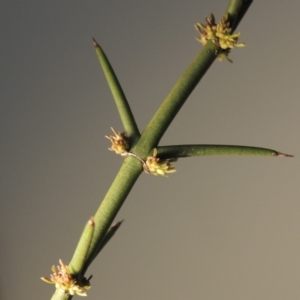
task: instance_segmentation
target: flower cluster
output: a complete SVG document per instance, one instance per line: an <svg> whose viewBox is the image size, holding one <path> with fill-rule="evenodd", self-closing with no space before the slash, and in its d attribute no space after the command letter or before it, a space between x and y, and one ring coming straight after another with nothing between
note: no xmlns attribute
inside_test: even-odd
<svg viewBox="0 0 300 300"><path fill-rule="evenodd" d="M203 23L199 23L195 24L195 28L200 32L200 37L196 39L204 45L210 40L215 41L216 39L216 32L217 24L215 23L215 19L213 14L211 14L211 16L205 18L207 23L205 26Z"/></svg>
<svg viewBox="0 0 300 300"><path fill-rule="evenodd" d="M170 163L177 160L173 158L169 159L164 159L160 160L157 156L157 149L154 149L154 153L153 156L149 156L146 161L134 153L130 151L128 151L130 147L128 139L125 133L121 133L114 130L114 128L111 128L115 136L104 136L112 142L112 146L108 150L114 151L118 154L125 156L133 156L142 162L144 171L147 173L155 175L167 176L166 173L172 173L176 172L175 167Z"/></svg>
<svg viewBox="0 0 300 300"><path fill-rule="evenodd" d="M50 279L46 277L41 277L42 280L47 283L51 284L55 284L56 288L59 288L65 291L65 293L69 293L71 295L87 296L86 291L90 289L90 284L88 279L83 278L82 283L83 284L78 284L71 274L70 270L69 270L68 266L63 263L62 260L59 260L60 266L57 266L57 268L53 265L51 269L53 273L50 275Z"/></svg>
<svg viewBox="0 0 300 300"><path fill-rule="evenodd" d="M169 162L172 162L178 160L173 158L169 159L160 160L160 158L157 158L157 149L154 149L154 151L153 156L149 156L145 162L144 165L144 172L152 174L156 176L160 175L163 176L168 176L165 174L169 173L173 173L177 171L176 170L175 167Z"/></svg>
<svg viewBox="0 0 300 300"><path fill-rule="evenodd" d="M196 29L200 32L200 36L196 39L204 45L210 40L217 46L221 48L221 51L218 56L218 59L223 60L221 59L226 58L230 61L230 59L228 59L228 55L231 49L235 47L241 47L245 46L245 43L238 43L238 39L241 33L231 33L230 22L229 24L227 15L223 15L221 21L217 24L216 24L214 15L212 13L211 16L206 18L207 24L198 23L195 25Z"/></svg>
<svg viewBox="0 0 300 300"><path fill-rule="evenodd" d="M114 136L106 136L104 137L108 138L112 143L111 149L110 147L109 150L114 151L118 154L119 154L123 156L129 155L128 154L127 150L129 149L129 142L127 137L125 133L121 133L114 130L114 128L111 128L114 134Z"/></svg>

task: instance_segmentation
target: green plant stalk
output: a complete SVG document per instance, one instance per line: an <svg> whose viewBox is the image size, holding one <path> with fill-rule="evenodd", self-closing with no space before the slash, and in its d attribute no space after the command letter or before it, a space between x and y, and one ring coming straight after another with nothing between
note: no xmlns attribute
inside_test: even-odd
<svg viewBox="0 0 300 300"><path fill-rule="evenodd" d="M146 128L136 145L132 150L142 158L146 158L153 148L157 146L161 138L186 100L213 62L218 54L218 48L210 41L205 45L192 63L180 78ZM94 259L99 245L107 233L110 226L134 184L142 171L142 166L140 161L130 155L125 160L120 170L97 211L94 217L95 225L93 236L86 259L89 263ZM97 54L114 97L125 129L129 137L135 139L140 135L127 101L119 83L104 53L97 43ZM57 290L51 300L69 300L73 297L67 294L61 290ZM238 15L243 5L241 4L237 11L232 11L231 15L233 19L238 19ZM89 265L85 265L82 275L86 270ZM231 0L231 3L239 3L235 0ZM240 0L240 4L246 1Z"/></svg>
<svg viewBox="0 0 300 300"><path fill-rule="evenodd" d="M83 268L83 272L81 273L85 273L88 268L92 262L98 255L100 252L110 240L114 235L121 225L123 221L119 221L114 224L112 224L106 233L103 238L97 241L96 240L97 244L95 247L95 250L93 254L92 256L92 254L86 259L85 264Z"/></svg>
<svg viewBox="0 0 300 300"><path fill-rule="evenodd" d="M219 51L218 47L209 41L201 50L194 60L180 78L153 117L147 126L141 137L132 150L135 153L139 156L145 159L149 154L158 144L163 135L187 99L206 72L214 61L217 56ZM244 15L245 13L245 6L248 10L249 5L249 1L239 0L231 0L225 13L230 15L233 20L241 20L240 13Z"/></svg>
<svg viewBox="0 0 300 300"><path fill-rule="evenodd" d="M107 233L116 215L121 207L134 184L139 176L143 170L141 162L135 158L129 155L124 161L116 177L104 198L94 217L95 227L92 241L89 250L86 261L90 263L94 259L100 244ZM88 265L84 268L87 269Z"/></svg>
<svg viewBox="0 0 300 300"><path fill-rule="evenodd" d="M93 218L90 218L86 225L80 238L77 246L73 256L68 266L73 277L77 278L77 281L80 280L81 271L83 270L85 263L86 259L93 236L94 228L94 222Z"/></svg>
<svg viewBox="0 0 300 300"><path fill-rule="evenodd" d="M94 38L93 43L95 48L96 54L100 63L114 99L126 133L129 138L134 142L140 135L139 130L129 104L127 100L120 84L110 63L102 48L101 48Z"/></svg>
<svg viewBox="0 0 300 300"><path fill-rule="evenodd" d="M72 275L80 280L80 274L84 269L84 264L86 261L86 266L90 265L86 260L86 255L88 251L93 234L94 228L94 221L92 217L86 225L83 232L75 251L72 259L69 265L70 270ZM108 242L114 235L121 225L123 221L115 223L111 226L104 237L101 242L98 246L96 256L104 247ZM72 295L65 293L62 289L57 289L51 300L58 299L72 300Z"/></svg>
<svg viewBox="0 0 300 300"><path fill-rule="evenodd" d="M103 247L116 230L108 231L115 217L125 200L130 191L143 169L140 161L130 155L124 161L117 175L94 216L94 223L95 223L92 240L90 244L88 254L86 255L85 264L81 272L82 276L84 275L87 269L101 249L103 242ZM56 291L50 300L68 300L72 299L72 296L57 288ZM78 252L76 248L75 253Z"/></svg>
<svg viewBox="0 0 300 300"><path fill-rule="evenodd" d="M114 235L117 231L121 225L123 221L120 221L116 223L111 225L103 239L102 238L101 242L96 251L95 258L101 251Z"/></svg>
<svg viewBox="0 0 300 300"><path fill-rule="evenodd" d="M202 49L195 59L181 77L154 116L135 146L133 147L132 151L141 157L146 158L150 151L156 146L166 130L188 97L217 56L217 48L212 42L208 42ZM111 187L106 195L94 217L95 223L95 229L93 238L88 255L87 261L91 262L97 251L97 247L107 231L118 211L121 207L133 185L142 171L141 163L132 157L127 157ZM105 73L108 81L114 86L117 91L114 96L116 101L116 95L119 95L121 88L119 84L114 84L118 81L104 53L97 57L101 60L105 57L105 63L101 62L106 69ZM128 111L119 110L122 119L124 113L128 114ZM231 15L237 16L239 12L234 10ZM98 46L97 51L102 50ZM120 103L125 103L121 99Z"/></svg>
<svg viewBox="0 0 300 300"><path fill-rule="evenodd" d="M228 18L230 22L231 26L231 32L234 32L240 22L249 8L253 1L254 0L233 0L231 1L230 1L228 6L226 10L227 15L228 13Z"/></svg>
<svg viewBox="0 0 300 300"><path fill-rule="evenodd" d="M263 156L279 156L292 157L292 155L285 154L274 150L265 148L257 147L229 145L207 145L179 145L165 146L161 146L157 148L158 157L163 159L170 158L190 157L197 156L202 156L233 155L235 156L240 155Z"/></svg>
<svg viewBox="0 0 300 300"><path fill-rule="evenodd" d="M183 74L173 88L153 117L149 123L132 151L141 157L145 159L153 148L157 147L158 144L163 135L188 97L214 61L217 55L217 47L210 41L203 47L192 63Z"/></svg>

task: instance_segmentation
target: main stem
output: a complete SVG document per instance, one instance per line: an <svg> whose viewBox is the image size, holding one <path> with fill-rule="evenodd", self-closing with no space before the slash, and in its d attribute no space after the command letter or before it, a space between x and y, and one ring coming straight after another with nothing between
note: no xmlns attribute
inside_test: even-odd
<svg viewBox="0 0 300 300"><path fill-rule="evenodd" d="M111 186L94 216L95 225L93 239L90 246L87 259L88 263L92 261L97 250L98 245L100 240L104 237L112 223L115 217L142 171L142 165L136 158L132 157L127 157L124 162L121 168Z"/></svg>

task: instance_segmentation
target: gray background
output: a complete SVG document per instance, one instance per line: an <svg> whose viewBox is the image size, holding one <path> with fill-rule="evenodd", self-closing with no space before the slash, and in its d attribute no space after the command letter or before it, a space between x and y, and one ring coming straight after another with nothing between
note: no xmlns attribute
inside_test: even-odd
<svg viewBox="0 0 300 300"><path fill-rule="evenodd" d="M193 93L161 141L161 145L185 143L213 143L261 146L292 154L296 158L240 157L205 157L180 160L176 165L178 172L164 179L142 174L117 217L125 221L117 234L103 251L86 275L93 274L92 288L88 294L89 299L179 299L299 299L300 261L299 108L299 1L255 1L237 30L242 32L240 40L247 43L247 47L235 50L230 54L235 63L216 62ZM195 39L197 33L193 26L213 11L218 20L227 6L228 1L9 1L5 0L0 3L1 115L1 191L0 230L1 246L0 299L49 299L54 291L53 287L42 282L39 278L50 274L50 268L61 258L68 264L86 221L96 210L122 163L122 159L106 149L111 145L103 136L109 134L111 126L121 131L122 127L111 95L92 47L91 38L95 37L105 50L128 97L140 129L143 129L181 74L196 55L201 46Z"/></svg>

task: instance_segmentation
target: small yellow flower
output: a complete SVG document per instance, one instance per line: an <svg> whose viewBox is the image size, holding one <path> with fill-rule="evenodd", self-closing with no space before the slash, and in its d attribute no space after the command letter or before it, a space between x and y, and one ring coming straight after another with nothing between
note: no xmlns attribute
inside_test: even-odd
<svg viewBox="0 0 300 300"><path fill-rule="evenodd" d="M90 289L91 285L90 287L89 279L83 278L81 284L78 284L71 274L70 270L69 270L68 266L63 263L62 260L59 260L60 266L57 266L57 268L53 265L51 269L53 273L50 275L50 279L47 277L41 277L42 280L47 283L51 284L55 284L56 288L59 288L65 291L65 293L69 293L71 295L87 296L86 291Z"/></svg>
<svg viewBox="0 0 300 300"><path fill-rule="evenodd" d="M211 14L211 16L205 18L207 23L205 26L203 23L197 23L195 26L197 31L198 30L200 33L200 37L196 39L204 45L208 42L206 41L213 40L213 42L216 38L216 30L217 24L215 23L215 19L213 14Z"/></svg>
<svg viewBox="0 0 300 300"><path fill-rule="evenodd" d="M129 155L128 154L127 150L129 149L129 143L128 138L127 138L125 133L121 133L114 130L114 128L111 128L114 134L114 136L104 136L107 138L112 142L112 144L111 148L108 148L109 150L114 151L118 154L119 154L123 156Z"/></svg>
<svg viewBox="0 0 300 300"><path fill-rule="evenodd" d="M219 23L216 28L216 35L218 38L219 45L222 49L226 50L227 49L232 49L235 47L244 47L246 43L237 43L240 33L237 33L231 34L231 30L230 25L228 21L228 19L226 15L224 15Z"/></svg>
<svg viewBox="0 0 300 300"><path fill-rule="evenodd" d="M169 159L160 160L160 158L157 158L157 149L154 149L154 151L153 156L149 156L146 161L144 165L144 172L152 174L156 176L162 175L160 176L168 176L165 174L169 173L173 173L177 171L176 170L175 167L169 162L172 162L178 160L173 158Z"/></svg>
<svg viewBox="0 0 300 300"><path fill-rule="evenodd" d="M198 22L195 26L200 33L200 37L196 39L204 45L210 40L218 47L223 50L218 54L218 59L221 60L226 57L230 62L231 61L228 57L229 51L235 47L244 47L246 43L238 43L238 39L241 33L231 33L230 22L229 24L227 15L223 15L221 21L217 24L215 23L215 19L212 13L211 16L206 18L207 25Z"/></svg>

